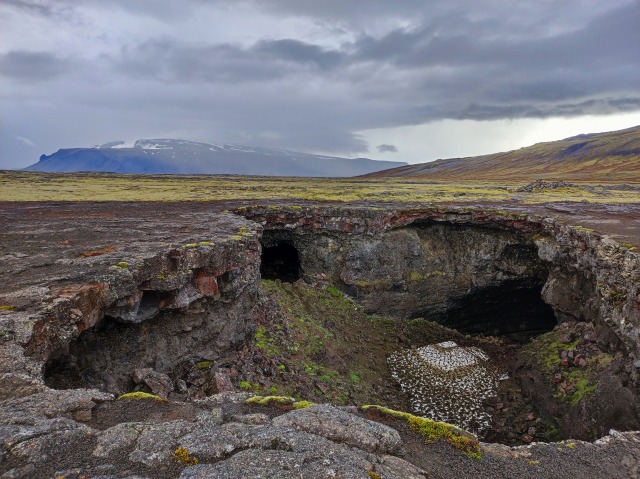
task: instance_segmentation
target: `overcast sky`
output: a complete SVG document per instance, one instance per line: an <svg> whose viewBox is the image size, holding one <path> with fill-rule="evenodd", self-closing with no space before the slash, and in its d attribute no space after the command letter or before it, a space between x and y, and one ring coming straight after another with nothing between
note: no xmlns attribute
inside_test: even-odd
<svg viewBox="0 0 640 479"><path fill-rule="evenodd" d="M22 168L61 148L89 146L119 139L170 138L279 147L311 152L413 162L502 151L580 133L612 130L640 124L640 0L232 0L0 0L0 168Z"/></svg>

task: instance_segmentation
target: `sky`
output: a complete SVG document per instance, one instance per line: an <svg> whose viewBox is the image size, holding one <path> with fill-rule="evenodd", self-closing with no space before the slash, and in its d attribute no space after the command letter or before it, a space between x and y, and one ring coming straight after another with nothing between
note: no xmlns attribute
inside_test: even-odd
<svg viewBox="0 0 640 479"><path fill-rule="evenodd" d="M86 147L111 141L144 138L176 138L199 141L275 147L341 156L417 162L503 151L584 133L616 130L640 124L640 0L360 0L0 0L0 168L22 168L61 148Z"/></svg>

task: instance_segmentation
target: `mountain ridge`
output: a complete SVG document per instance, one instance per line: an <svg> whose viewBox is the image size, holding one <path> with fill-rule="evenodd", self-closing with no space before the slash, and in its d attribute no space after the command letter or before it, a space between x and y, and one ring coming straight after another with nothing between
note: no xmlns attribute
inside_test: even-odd
<svg viewBox="0 0 640 479"><path fill-rule="evenodd" d="M140 174L229 174L279 176L324 177L344 177L361 175L396 166L407 165L403 162L380 161L364 158L346 158L297 152L280 148L255 147L223 143L207 143L176 139L140 139L127 141L114 141L87 148L71 148L61 149L50 155L42 155L38 162L25 168L26 171L71 172L83 171Z"/></svg>
<svg viewBox="0 0 640 479"><path fill-rule="evenodd" d="M472 180L531 181L535 179L607 182L640 182L640 125L626 129L601 133L582 134L556 141L544 142L510 151L472 157L441 159L432 162L409 165L364 175L365 178L403 177L442 180Z"/></svg>

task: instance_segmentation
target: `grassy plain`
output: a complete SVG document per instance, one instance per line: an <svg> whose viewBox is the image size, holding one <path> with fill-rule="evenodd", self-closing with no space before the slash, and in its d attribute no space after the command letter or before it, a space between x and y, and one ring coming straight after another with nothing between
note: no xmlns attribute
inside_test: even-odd
<svg viewBox="0 0 640 479"><path fill-rule="evenodd" d="M568 187L529 192L518 192L518 188L524 186L527 182L467 181L432 181L398 178L365 179L359 178L321 178L265 177L211 175L125 175L98 173L51 173L12 171L0 171L0 201L163 201L268 200L360 202L383 201L405 203L421 203L494 201L501 202L512 200L530 204L560 201L581 201L613 203L640 203L640 189L620 190L601 188L589 188L587 183Z"/></svg>

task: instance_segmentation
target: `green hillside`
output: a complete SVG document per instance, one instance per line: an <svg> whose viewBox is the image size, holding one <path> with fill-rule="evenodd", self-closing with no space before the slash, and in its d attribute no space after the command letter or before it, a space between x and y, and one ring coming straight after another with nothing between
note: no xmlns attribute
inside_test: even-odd
<svg viewBox="0 0 640 479"><path fill-rule="evenodd" d="M536 179L581 181L605 183L640 183L640 125L628 129L604 133L581 135L558 141L540 143L517 150L475 157L446 159L427 163L415 164L365 175L369 178L396 177L407 177L444 180L474 180L527 181Z"/></svg>

